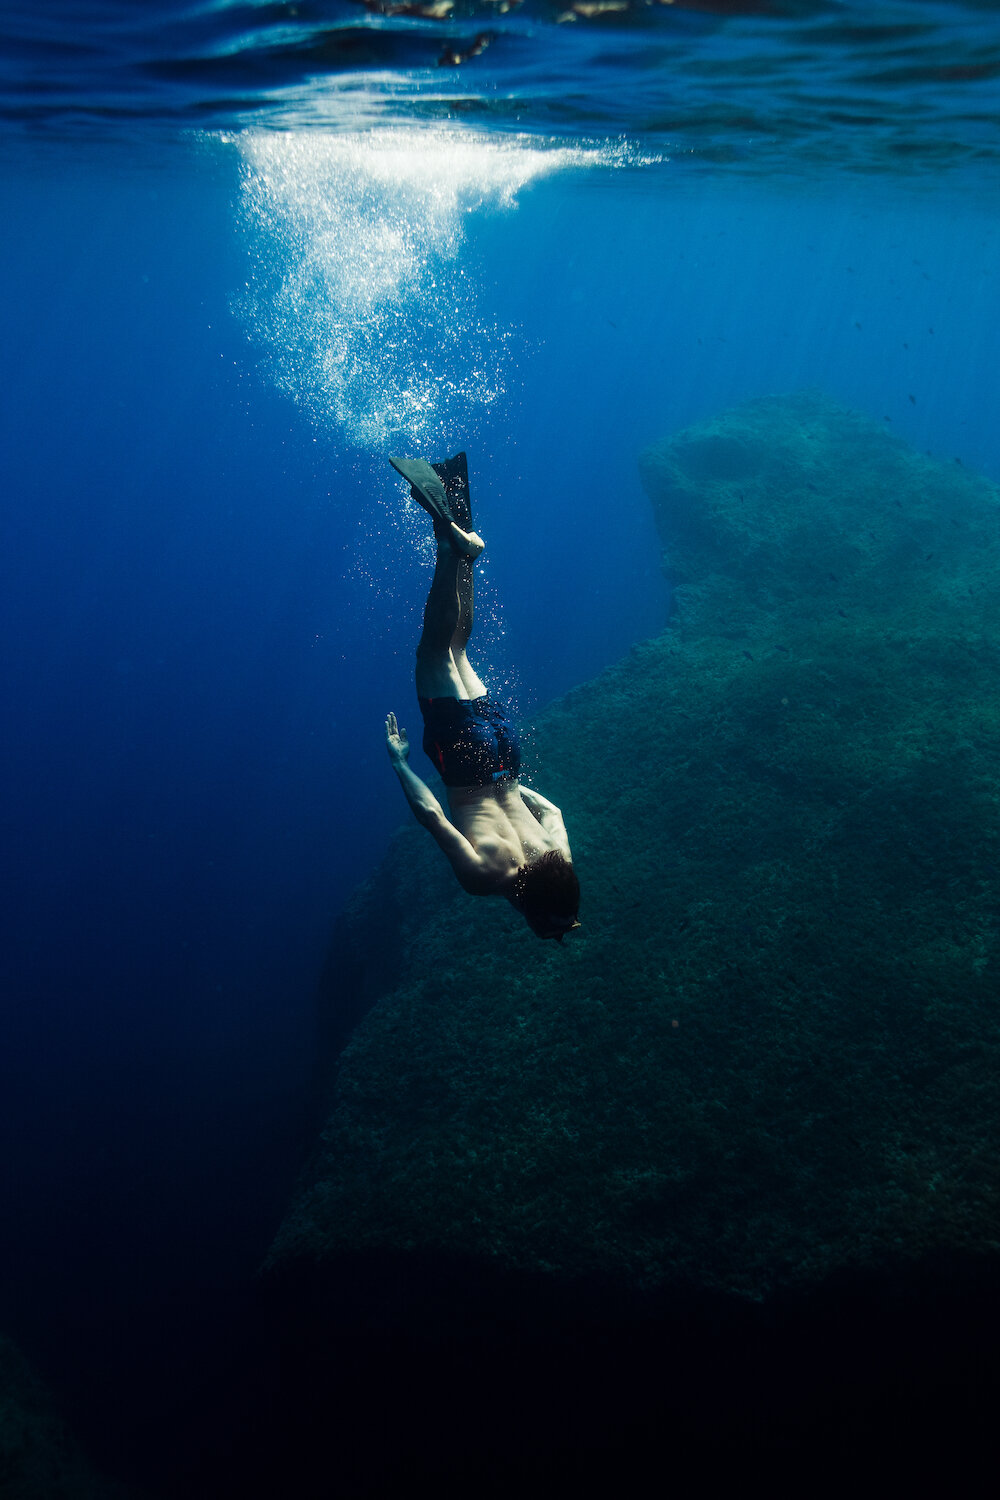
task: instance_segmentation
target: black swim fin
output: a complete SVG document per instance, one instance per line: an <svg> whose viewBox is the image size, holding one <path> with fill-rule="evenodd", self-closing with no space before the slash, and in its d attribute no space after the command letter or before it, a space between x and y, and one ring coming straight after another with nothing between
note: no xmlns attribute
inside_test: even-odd
<svg viewBox="0 0 1000 1500"><path fill-rule="evenodd" d="M461 529L467 532L474 531L471 508L471 501L466 452L460 452L451 458L431 464L432 468L441 480L445 488L447 499L456 522Z"/></svg>
<svg viewBox="0 0 1000 1500"><path fill-rule="evenodd" d="M425 459L408 459L389 456L389 461L401 476L410 483L412 497L434 518L435 522L446 526L459 520L452 509L442 478Z"/></svg>

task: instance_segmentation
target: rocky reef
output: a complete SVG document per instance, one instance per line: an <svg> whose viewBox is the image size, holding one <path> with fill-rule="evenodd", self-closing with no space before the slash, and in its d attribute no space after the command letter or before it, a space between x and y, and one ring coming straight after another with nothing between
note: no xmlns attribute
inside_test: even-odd
<svg viewBox="0 0 1000 1500"><path fill-rule="evenodd" d="M526 776L564 809L583 890L582 929L562 945L538 943L506 904L474 901L453 886L436 850L418 829L404 831L340 923L326 994L331 1042L346 1036L322 1141L272 1252L271 1275L311 1309L353 1287L367 1307L434 1305L426 1325L497 1341L495 1307L558 1307L561 1328L582 1326L597 1305L619 1356L655 1323L689 1353L710 1343L706 1328L745 1329L753 1309L798 1308L782 1326L862 1327L888 1287L920 1286L902 1327L930 1293L990 1281L1000 1241L1000 876L1000 494L982 478L915 452L872 421L812 393L753 401L645 451L640 469L659 527L674 606L666 632L538 716Z"/></svg>
<svg viewBox="0 0 1000 1500"><path fill-rule="evenodd" d="M1000 1170L992 1132L1000 1114L1000 879L1000 498L983 480L920 456L870 422L814 396L756 401L642 454L642 476L656 511L676 606L671 628L539 718L529 775L565 809L584 894L582 931L561 947L534 943L512 911L453 892L436 850L418 830L405 833L343 924L335 973L346 974L349 951L382 961L387 908L397 953L341 1061L335 1104L312 1177L278 1238L277 1259L372 1247L469 1253L504 1265L572 1275L598 1271L644 1287L677 1278L754 1297L846 1267L952 1245L994 1251L1000 1238ZM356 956L346 1002L364 986Z"/></svg>

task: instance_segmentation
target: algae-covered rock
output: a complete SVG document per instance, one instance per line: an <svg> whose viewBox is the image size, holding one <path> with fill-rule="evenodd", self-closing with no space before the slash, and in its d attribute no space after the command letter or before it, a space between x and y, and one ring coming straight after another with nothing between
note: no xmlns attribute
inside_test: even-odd
<svg viewBox="0 0 1000 1500"><path fill-rule="evenodd" d="M758 1299L781 1287L809 1288L838 1271L917 1261L935 1252L994 1253L1000 1241L1000 879L1000 496L985 480L919 455L869 421L812 395L754 401L646 451L640 465L660 530L676 605L666 633L549 708L537 723L530 777L564 809L583 890L582 929L562 945L538 943L506 904L477 901L450 887L433 844L414 829L344 921L330 968L350 982L330 1003L358 1010L358 956L370 951L382 970L340 1064L331 1116L312 1170L273 1250L279 1266L365 1251L453 1255L512 1270L601 1277L631 1288L698 1286ZM386 892L407 916L384 952Z"/></svg>

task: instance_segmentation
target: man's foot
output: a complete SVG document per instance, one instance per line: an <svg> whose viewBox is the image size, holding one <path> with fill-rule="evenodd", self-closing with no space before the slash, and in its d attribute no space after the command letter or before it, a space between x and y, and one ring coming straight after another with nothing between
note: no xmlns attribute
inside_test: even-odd
<svg viewBox="0 0 1000 1500"><path fill-rule="evenodd" d="M461 556L467 557L470 561L474 561L483 551L485 547L485 541L474 531L463 531L456 523L452 522L448 526L447 536L453 549Z"/></svg>
<svg viewBox="0 0 1000 1500"><path fill-rule="evenodd" d="M471 527L471 511L465 455L461 453L439 465L440 473L424 459L389 458L390 463L411 485L411 496L433 517L435 534L439 541L446 540L458 555L474 560L484 549L485 543ZM447 477L462 518L469 520L469 530L464 530L457 523L442 476Z"/></svg>
<svg viewBox="0 0 1000 1500"><path fill-rule="evenodd" d="M458 556L474 561L484 550L485 542L475 531L463 531L454 521L435 521L434 533L438 543L447 543Z"/></svg>

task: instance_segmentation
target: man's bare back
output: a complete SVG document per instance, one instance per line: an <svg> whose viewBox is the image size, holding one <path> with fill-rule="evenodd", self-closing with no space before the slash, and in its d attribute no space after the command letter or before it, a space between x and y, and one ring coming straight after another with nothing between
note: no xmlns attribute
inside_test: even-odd
<svg viewBox="0 0 1000 1500"><path fill-rule="evenodd" d="M568 861L572 858L560 809L515 778L491 786L447 788L449 815L408 764L409 745L406 730L399 730L394 714L388 714L386 722L387 749L416 819L430 832L444 852L464 888L474 894L510 894L518 870L552 850L561 854Z"/></svg>
<svg viewBox="0 0 1000 1500"><path fill-rule="evenodd" d="M410 482L412 495L434 518L438 554L417 655L416 685L424 722L423 747L445 781L449 813L409 765L409 739L391 712L385 720L387 751L415 817L435 838L465 890L478 895L503 895L518 909L538 936L558 938L576 926L579 890L562 815L556 806L520 781L520 754L517 728L501 704L491 698L469 662L466 650L473 622L473 562L485 546L472 528L465 454L432 466L421 460L391 460Z"/></svg>
<svg viewBox="0 0 1000 1500"><path fill-rule="evenodd" d="M449 789L448 798L451 821L488 867L499 874L498 889L502 890L504 881L521 867L554 850L570 861L571 856L562 814L556 806L517 780L492 788Z"/></svg>

